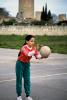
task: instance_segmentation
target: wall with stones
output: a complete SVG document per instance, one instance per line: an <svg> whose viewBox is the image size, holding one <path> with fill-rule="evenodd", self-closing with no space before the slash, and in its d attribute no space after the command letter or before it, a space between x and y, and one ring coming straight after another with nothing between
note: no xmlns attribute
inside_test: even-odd
<svg viewBox="0 0 67 100"><path fill-rule="evenodd" d="M27 34L38 35L67 35L67 26L0 26L0 34L7 35L7 34L12 35L10 34L23 35Z"/></svg>

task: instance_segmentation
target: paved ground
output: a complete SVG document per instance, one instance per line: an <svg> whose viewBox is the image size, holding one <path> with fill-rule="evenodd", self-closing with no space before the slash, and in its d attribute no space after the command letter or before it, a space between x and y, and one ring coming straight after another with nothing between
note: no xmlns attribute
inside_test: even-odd
<svg viewBox="0 0 67 100"><path fill-rule="evenodd" d="M67 100L67 55L59 54L51 54L49 58L47 59L39 60L35 60L34 57L31 61L31 80L32 84L31 95L32 96L34 100ZM15 64L17 57L18 50L4 49L0 49L0 100L16 100L15 82ZM25 97L24 90L23 88L23 92L22 94L23 100L25 100Z"/></svg>

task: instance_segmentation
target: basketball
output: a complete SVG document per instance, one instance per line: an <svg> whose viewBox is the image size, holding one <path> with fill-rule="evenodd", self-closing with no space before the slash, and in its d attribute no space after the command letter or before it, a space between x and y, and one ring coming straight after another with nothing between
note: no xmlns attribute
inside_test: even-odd
<svg viewBox="0 0 67 100"><path fill-rule="evenodd" d="M40 53L42 57L47 58L48 58L49 54L50 56L51 51L50 47L46 46L42 46L40 50Z"/></svg>

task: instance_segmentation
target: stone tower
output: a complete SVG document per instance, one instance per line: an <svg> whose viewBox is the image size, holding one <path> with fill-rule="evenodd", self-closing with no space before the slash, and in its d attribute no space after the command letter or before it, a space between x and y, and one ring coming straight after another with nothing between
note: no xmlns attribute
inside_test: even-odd
<svg viewBox="0 0 67 100"><path fill-rule="evenodd" d="M34 19L34 0L19 0L19 17L23 19Z"/></svg>

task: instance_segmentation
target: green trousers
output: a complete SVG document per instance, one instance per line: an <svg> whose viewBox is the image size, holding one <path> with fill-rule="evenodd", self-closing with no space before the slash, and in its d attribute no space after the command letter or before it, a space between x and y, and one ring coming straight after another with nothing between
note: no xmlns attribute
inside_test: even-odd
<svg viewBox="0 0 67 100"><path fill-rule="evenodd" d="M31 95L30 94L30 61L29 63L25 63L17 60L16 65L16 91L18 96L21 96L22 90L22 76L24 80L24 87L26 95L27 96Z"/></svg>

